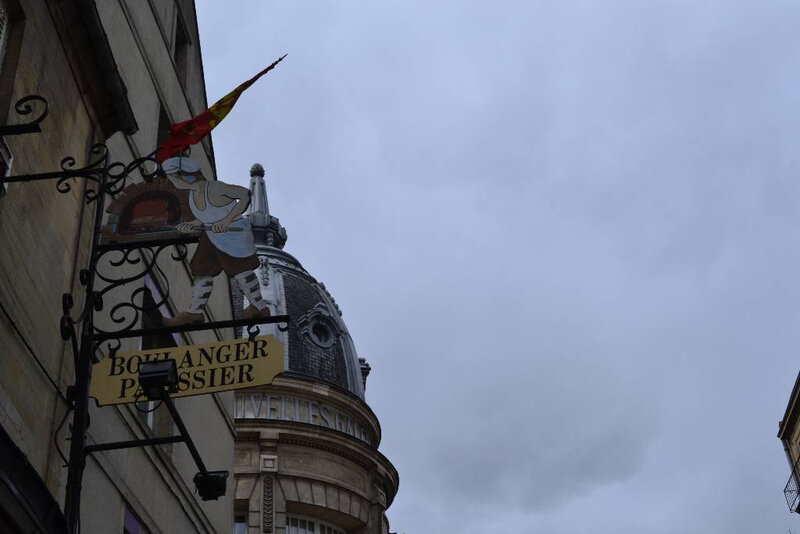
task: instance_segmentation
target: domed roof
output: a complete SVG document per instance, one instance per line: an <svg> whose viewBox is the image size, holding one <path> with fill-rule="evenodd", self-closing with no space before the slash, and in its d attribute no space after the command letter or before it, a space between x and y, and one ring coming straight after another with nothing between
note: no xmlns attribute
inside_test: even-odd
<svg viewBox="0 0 800 534"><path fill-rule="evenodd" d="M337 386L363 399L365 382L369 367L363 359L359 360L355 347L337 304L326 288L306 271L297 259L282 250L286 240L286 232L276 217L269 214L263 168L256 163L251 170L251 204L247 216L252 226L261 265L257 270L263 296L274 314L288 314L291 318L288 329L284 334L271 327L262 329L278 335L287 345L287 373ZM232 288L236 317L241 313L242 296L235 284Z"/></svg>

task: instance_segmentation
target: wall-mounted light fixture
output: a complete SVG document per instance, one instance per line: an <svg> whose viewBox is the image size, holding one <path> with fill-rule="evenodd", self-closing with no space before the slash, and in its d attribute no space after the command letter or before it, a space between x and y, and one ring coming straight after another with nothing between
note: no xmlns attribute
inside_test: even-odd
<svg viewBox="0 0 800 534"><path fill-rule="evenodd" d="M195 486L201 498L205 501L212 500L216 500L220 497L225 495L228 475L228 471L212 471L208 472L198 472L193 479Z"/></svg>
<svg viewBox="0 0 800 534"><path fill-rule="evenodd" d="M167 394L177 392L178 377L176 364L175 360L168 359L158 361L142 362L139 368L139 383L142 390L148 400L159 400L164 398Z"/></svg>

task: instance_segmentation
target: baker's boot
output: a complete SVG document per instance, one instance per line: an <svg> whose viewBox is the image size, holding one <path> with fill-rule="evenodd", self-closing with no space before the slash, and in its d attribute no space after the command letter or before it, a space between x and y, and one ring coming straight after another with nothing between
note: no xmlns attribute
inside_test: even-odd
<svg viewBox="0 0 800 534"><path fill-rule="evenodd" d="M195 313L184 311L171 318L164 318L163 323L164 327L177 327L192 324L200 324L204 322L204 317L203 313Z"/></svg>
<svg viewBox="0 0 800 534"><path fill-rule="evenodd" d="M271 316L270 308L266 306L261 310L251 305L243 310L243 318L246 319L263 318L267 318Z"/></svg>

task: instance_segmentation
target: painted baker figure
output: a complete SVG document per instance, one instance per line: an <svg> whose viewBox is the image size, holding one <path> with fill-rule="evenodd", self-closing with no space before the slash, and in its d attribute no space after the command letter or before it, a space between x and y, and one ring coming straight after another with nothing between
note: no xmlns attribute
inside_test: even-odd
<svg viewBox="0 0 800 534"><path fill-rule="evenodd" d="M254 271L259 265L251 227L248 221L242 217L249 204L250 192L246 188L217 181L207 181L201 172L200 166L195 160L185 157L174 157L162 162L162 168L170 181L177 189L188 190L190 207L195 219L178 224L176 228L183 233L202 232L198 246L190 262L190 269L193 279L190 309L164 320L165 326L177 326L204 322L203 310L213 289L213 277L223 271L236 281L250 304L243 312L243 318L270 317L270 311L261 294L258 279Z"/></svg>

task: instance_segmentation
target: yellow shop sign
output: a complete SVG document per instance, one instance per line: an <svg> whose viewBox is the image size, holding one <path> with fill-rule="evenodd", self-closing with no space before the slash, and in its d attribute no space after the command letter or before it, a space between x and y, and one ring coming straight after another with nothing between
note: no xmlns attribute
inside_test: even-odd
<svg viewBox="0 0 800 534"><path fill-rule="evenodd" d="M105 358L93 366L90 394L101 405L129 403L144 399L138 384L138 368L142 362L171 359L175 360L179 378L178 391L170 396L179 397L204 394L270 384L276 375L284 371L284 344L271 335L266 335L251 340L241 339L192 346L172 347L120 353Z"/></svg>

